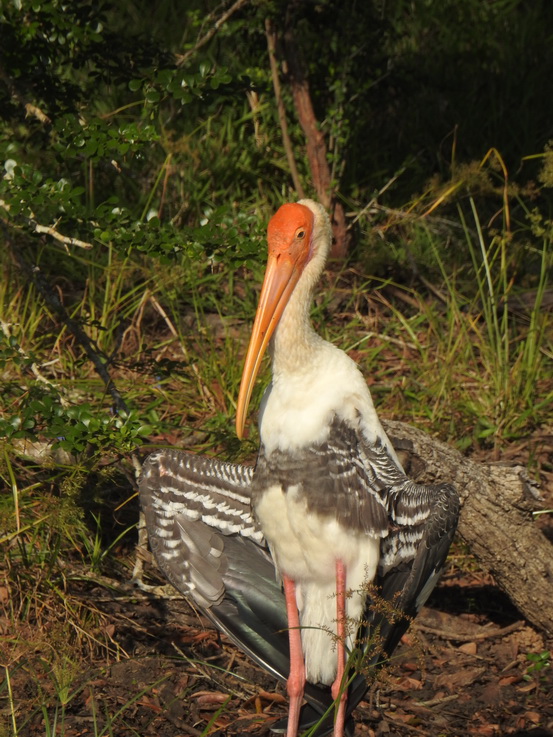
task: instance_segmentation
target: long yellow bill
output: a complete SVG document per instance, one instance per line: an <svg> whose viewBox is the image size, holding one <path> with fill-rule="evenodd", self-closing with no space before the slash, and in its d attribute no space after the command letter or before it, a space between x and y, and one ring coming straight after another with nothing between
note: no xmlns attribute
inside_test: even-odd
<svg viewBox="0 0 553 737"><path fill-rule="evenodd" d="M295 259L289 253L283 252L269 253L269 257L245 362L241 382L237 406L236 429L239 439L243 437L246 415L254 385L258 374L264 353L290 297L301 275L302 270Z"/></svg>

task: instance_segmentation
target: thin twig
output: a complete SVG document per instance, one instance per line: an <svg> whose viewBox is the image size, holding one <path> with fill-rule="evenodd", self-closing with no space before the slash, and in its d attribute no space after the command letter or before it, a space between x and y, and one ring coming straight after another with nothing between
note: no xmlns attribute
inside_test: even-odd
<svg viewBox="0 0 553 737"><path fill-rule="evenodd" d="M493 630L488 632L476 633L471 635L448 631L428 626L423 624L419 621L416 621L416 628L428 633L444 639L465 642L479 641L503 636L509 634L522 628L525 623L522 621L518 621L503 628Z"/></svg>
<svg viewBox="0 0 553 737"><path fill-rule="evenodd" d="M76 238L63 235L50 226L44 226L37 223L33 219L29 219L29 223L33 226L36 233L49 235L56 240L66 245L70 245L89 250L93 248L93 244L81 240Z"/></svg>
<svg viewBox="0 0 553 737"><path fill-rule="evenodd" d="M383 194L393 185L404 171L403 168L399 173L390 178L377 193L355 216L349 223L348 227L351 228L368 212L372 209L378 207L378 198Z"/></svg>
<svg viewBox="0 0 553 737"><path fill-rule="evenodd" d="M247 4L248 0L236 0L231 7L220 16L213 24L210 30L199 39L193 48L188 50L185 54L177 55L177 65L180 66L184 65L195 53L212 39L221 27L231 16L245 5Z"/></svg>
<svg viewBox="0 0 553 737"><path fill-rule="evenodd" d="M146 297L151 303L154 308L160 315L163 319L172 335L174 338L178 338L178 333L172 322L166 312L157 299L153 293L148 292Z"/></svg>
<svg viewBox="0 0 553 737"><path fill-rule="evenodd" d="M435 706L450 702L458 699L460 695L456 694L452 694L447 696L431 699L432 700L414 702L419 706L428 707Z"/></svg>
<svg viewBox="0 0 553 737"><path fill-rule="evenodd" d="M399 728L402 728L416 734L427 735L428 733L427 731L408 723L394 718L387 714L385 714L385 720L390 723Z"/></svg>
<svg viewBox="0 0 553 737"><path fill-rule="evenodd" d="M419 273L418 272L417 276L423 284L438 300L444 304L447 304L448 299L431 281L425 278L423 274Z"/></svg>
<svg viewBox="0 0 553 737"><path fill-rule="evenodd" d="M169 154L166 159L165 164L164 162L165 172L162 187L162 191L160 199L160 203L158 209L158 217L161 221L163 208L167 191L168 182L170 174L172 170L171 163L172 154Z"/></svg>
<svg viewBox="0 0 553 737"><path fill-rule="evenodd" d="M88 250L93 249L93 244L81 240L70 236L65 236L51 226L45 226L40 224L32 217L21 215L20 216L36 233L49 235L56 240L66 245L73 245ZM0 206L9 213L10 205L3 200L0 200ZM13 225L13 223L8 223L8 225Z"/></svg>
<svg viewBox="0 0 553 737"><path fill-rule="evenodd" d="M59 387L50 380L44 376L42 374L39 367L23 349L19 343L15 343L15 348L21 357L28 361L31 370L37 381L44 384L49 387L54 389L60 393L60 399L63 404L67 405L67 401L61 394ZM7 338L13 338L12 325L0 319L0 329ZM57 359L41 364L41 367L51 365L60 361Z"/></svg>

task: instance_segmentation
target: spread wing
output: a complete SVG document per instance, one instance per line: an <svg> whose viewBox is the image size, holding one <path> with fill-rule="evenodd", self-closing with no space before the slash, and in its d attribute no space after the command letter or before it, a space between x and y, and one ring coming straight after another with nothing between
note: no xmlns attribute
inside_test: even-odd
<svg viewBox="0 0 553 737"><path fill-rule="evenodd" d="M430 485L416 484L406 477L390 457L385 447L380 444L369 446L365 444L364 453L375 474L384 484L380 491L388 513L389 525L388 536L381 538L381 555L376 583L376 595L390 604L392 610L382 611L382 607L374 606L373 597L369 596L366 614L366 621L370 633L378 632L380 654L371 659L373 664L390 656L412 620L426 602L441 575L456 529L460 510L459 496L450 484ZM365 629L364 636L372 637Z"/></svg>
<svg viewBox="0 0 553 737"><path fill-rule="evenodd" d="M222 602L225 593L224 577L228 571L228 560L224 553L224 536L235 534L263 546L263 537L251 514L249 490L253 471L251 467L227 463L175 450L163 450L151 454L144 463L139 484L141 504L144 511L152 550L158 564L171 583L185 595L190 595L203 609Z"/></svg>
<svg viewBox="0 0 553 737"><path fill-rule="evenodd" d="M263 538L250 512L250 485L253 471L252 467L230 464L176 450L163 450L151 454L144 463L139 486L141 504L145 515L151 548L159 566L172 585L195 602L212 622L257 663L283 682L289 675L289 652L285 600ZM304 729L319 720L332 704L329 689L306 683L305 695L308 703L302 712L301 724Z"/></svg>
<svg viewBox="0 0 553 737"><path fill-rule="evenodd" d="M290 672L285 601L265 541L251 512L253 469L175 450L164 450L151 454L144 463L140 486L140 497L146 520L152 551L161 570L176 588L193 599L216 626L255 661L283 682ZM391 604L394 611L374 605L370 595L360 636L362 642L369 642L377 631L381 646L376 654L370 653L364 666L375 666L383 662L382 652L390 655L436 583L456 528L459 500L451 485L425 486L412 483L396 465L383 445L368 445L343 426L338 426L327 442L296 463L302 463L302 475L305 479L305 462L312 463L313 473L307 475L313 494L330 486L346 506L341 513L350 521L359 516L358 527L381 537L381 559L377 583L380 597ZM302 710L300 726L304 730L317 723L332 703L329 688L307 683L305 695L308 702ZM368 688L365 677L358 673L349 688L348 715L358 706ZM332 733L332 713L323 721L316 734L323 735ZM293 464L284 472L291 480L294 474ZM264 473L262 455L255 473ZM354 728L349 722L348 733Z"/></svg>

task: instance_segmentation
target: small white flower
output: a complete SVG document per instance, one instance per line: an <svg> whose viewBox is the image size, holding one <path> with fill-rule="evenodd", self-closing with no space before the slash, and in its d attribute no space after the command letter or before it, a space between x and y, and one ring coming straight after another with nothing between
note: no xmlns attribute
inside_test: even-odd
<svg viewBox="0 0 553 737"><path fill-rule="evenodd" d="M14 170L17 165L17 161L10 158L5 161L4 166L6 173L3 178L10 180L14 178Z"/></svg>

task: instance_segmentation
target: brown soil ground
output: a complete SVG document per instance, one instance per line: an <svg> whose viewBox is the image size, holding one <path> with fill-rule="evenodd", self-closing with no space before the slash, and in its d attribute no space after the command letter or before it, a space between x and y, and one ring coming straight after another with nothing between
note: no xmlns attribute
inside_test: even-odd
<svg viewBox="0 0 553 737"><path fill-rule="evenodd" d="M182 598L163 599L138 592L116 575L99 585L68 575L68 593L97 613L115 654L83 660L82 672L72 673L68 702L64 714L47 708L47 718L38 704L59 703L59 691L52 676L54 655L24 656L19 667L11 668L11 701L16 713L19 737L43 737L47 735L69 737L183 737L187 735L269 735L272 723L286 715L287 700L284 687L258 668L216 632ZM459 737L478 735L485 737L553 737L553 643L526 623L488 574L482 571L461 543L453 544L449 568L425 608L400 645L387 672L381 673L356 711L356 735L370 737L392 736ZM542 487L546 508L553 508L553 476L543 464ZM6 685L0 685L0 737L3 725L11 722ZM509 450L501 460L516 463L528 463L527 452L519 447ZM538 524L553 541L553 515L544 515ZM528 654L544 654L542 668L532 671Z"/></svg>
<svg viewBox="0 0 553 737"><path fill-rule="evenodd" d="M526 653L544 653L549 644L520 618L515 610L488 577L453 570L446 575L397 652L389 671L377 680L356 712L356 736L413 735L460 737L467 735L533 737L553 736L553 673L551 667L529 675ZM185 602L140 599L107 601L104 589L89 593L111 618L114 637L130 656L82 674L87 683L80 695L71 701L64 718L64 737L77 737L99 734L106 723L101 714L111 714L115 737L180 737L184 735L269 735L272 722L286 714L285 689L246 659L203 621ZM46 733L43 713L39 713L19 734L23 737L41 737ZM29 698L29 680L23 672L12 681L15 700ZM123 706L125 710L117 720L112 716Z"/></svg>

